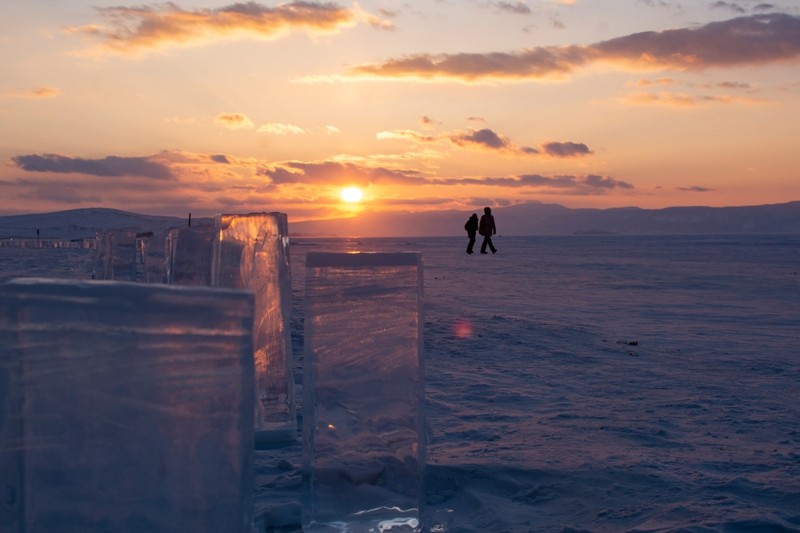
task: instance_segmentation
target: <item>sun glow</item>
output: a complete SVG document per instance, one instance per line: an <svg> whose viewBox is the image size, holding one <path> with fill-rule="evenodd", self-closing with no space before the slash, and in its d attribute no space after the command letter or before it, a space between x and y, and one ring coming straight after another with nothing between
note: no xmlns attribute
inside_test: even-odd
<svg viewBox="0 0 800 533"><path fill-rule="evenodd" d="M340 194L343 201L347 203L357 203L361 201L363 197L363 192L359 188L354 186L350 186L345 188L341 190Z"/></svg>

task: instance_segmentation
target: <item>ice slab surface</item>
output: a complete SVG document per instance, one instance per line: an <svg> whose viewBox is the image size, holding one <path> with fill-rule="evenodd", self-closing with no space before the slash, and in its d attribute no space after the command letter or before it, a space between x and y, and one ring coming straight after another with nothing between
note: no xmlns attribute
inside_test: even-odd
<svg viewBox="0 0 800 533"><path fill-rule="evenodd" d="M291 282L289 260L288 220L285 213L228 214L218 215L215 219L214 250L212 269L212 284L219 287L240 288L252 291L255 296L254 335L254 353L257 391L255 425L256 444L260 447L274 441L297 439L297 429L290 327L291 299Z"/></svg>
<svg viewBox="0 0 800 533"><path fill-rule="evenodd" d="M425 451L422 333L422 265L420 253L337 254L308 252L305 301L304 420L304 463L303 524L306 531L380 531L403 532L419 531L423 494L422 479Z"/></svg>
<svg viewBox="0 0 800 533"><path fill-rule="evenodd" d="M0 532L104 531L127 532L221 531L248 532L252 526L254 393L252 351L252 296L248 292L107 281L90 282L26 279L0 284L0 492Z"/></svg>

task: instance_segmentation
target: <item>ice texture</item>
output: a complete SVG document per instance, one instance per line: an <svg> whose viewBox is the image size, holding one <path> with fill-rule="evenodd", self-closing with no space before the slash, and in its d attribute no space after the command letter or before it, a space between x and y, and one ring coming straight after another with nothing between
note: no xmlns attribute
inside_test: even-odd
<svg viewBox="0 0 800 533"><path fill-rule="evenodd" d="M306 264L304 356L303 479L302 519L304 531L419 532L424 493L422 484L425 459L425 443L422 332L423 283L421 253L318 253L308 252Z"/></svg>
<svg viewBox="0 0 800 533"><path fill-rule="evenodd" d="M253 292L255 296L254 337L254 352L256 383L255 439L257 447L266 447L278 441L297 439L297 429L292 360L290 323L291 307L291 282L289 260L288 220L285 213L252 213L248 214L225 214L216 216L213 243L212 284L219 287L242 288Z"/></svg>
<svg viewBox="0 0 800 533"><path fill-rule="evenodd" d="M252 296L249 292L108 281L74 281L31 278L0 283L0 533L34 533L58 531L171 532L180 531L251 532L253 516L253 429Z"/></svg>

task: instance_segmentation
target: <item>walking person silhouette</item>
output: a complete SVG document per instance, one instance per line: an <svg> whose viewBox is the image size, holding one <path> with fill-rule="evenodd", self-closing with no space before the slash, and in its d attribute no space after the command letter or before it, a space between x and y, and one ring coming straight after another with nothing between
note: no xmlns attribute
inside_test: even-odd
<svg viewBox="0 0 800 533"><path fill-rule="evenodd" d="M496 234L496 227L494 219L491 213L491 208L485 206L484 211L484 215L481 216L478 230L479 234L483 236L483 241L481 245L481 254L486 254L487 245L490 248L493 254L497 252L497 250L493 244L491 239L494 234Z"/></svg>
<svg viewBox="0 0 800 533"><path fill-rule="evenodd" d="M466 250L466 254L473 254L473 248L476 241L476 236L478 229L479 223L477 214L473 213L466 223L464 227L467 232L469 240Z"/></svg>

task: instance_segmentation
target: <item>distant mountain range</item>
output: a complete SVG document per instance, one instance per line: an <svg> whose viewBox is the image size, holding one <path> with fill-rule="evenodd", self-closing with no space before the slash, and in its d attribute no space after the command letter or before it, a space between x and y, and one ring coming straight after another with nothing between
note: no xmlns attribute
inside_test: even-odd
<svg viewBox="0 0 800 533"><path fill-rule="evenodd" d="M499 235L636 234L800 234L800 200L787 203L755 206L725 207L675 207L660 209L623 208L603 209L572 209L554 204L532 203L493 208ZM177 217L144 215L106 208L88 208L48 213L0 216L0 238L37 238L37 229L41 239L71 239L92 238L97 232L109 229L133 228L143 230L155 230L187 225L189 220ZM450 210L413 213L389 213L363 212L352 218L321 221L293 222L289 213L290 234L296 236L464 236L463 224L472 212ZM211 223L210 218L193 219L192 224Z"/></svg>
<svg viewBox="0 0 800 533"><path fill-rule="evenodd" d="M741 234L800 233L800 201L781 204L735 207L674 207L662 209L621 208L609 209L572 209L556 204L531 203L493 208L499 235L530 235L601 234ZM290 231L296 234L356 236L437 236L464 235L463 225L472 211L439 211L432 212L393 214L365 212L354 218L320 221L290 222ZM483 210L475 210L480 216Z"/></svg>

